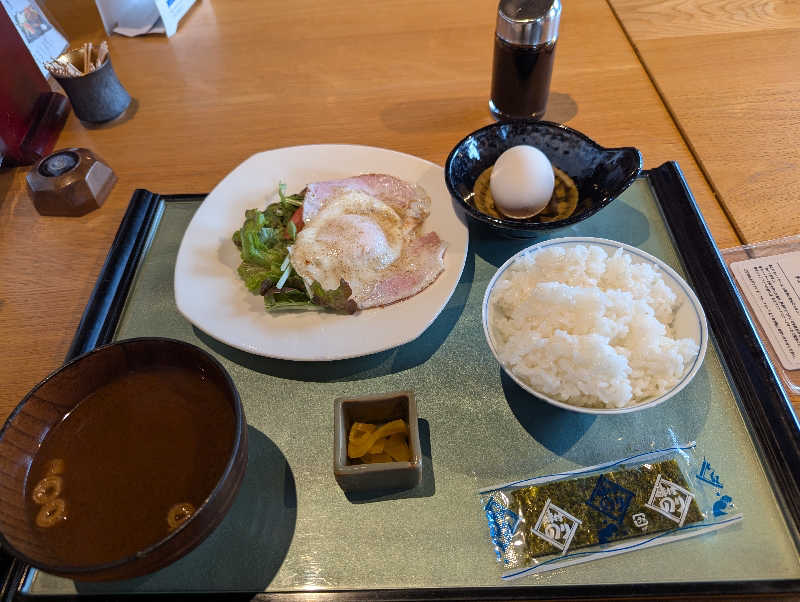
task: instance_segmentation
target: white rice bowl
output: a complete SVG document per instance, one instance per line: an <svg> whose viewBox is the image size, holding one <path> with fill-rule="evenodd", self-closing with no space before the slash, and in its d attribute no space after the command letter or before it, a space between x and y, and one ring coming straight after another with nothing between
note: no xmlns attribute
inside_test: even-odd
<svg viewBox="0 0 800 602"><path fill-rule="evenodd" d="M484 328L490 347L505 371L526 390L562 407L594 413L621 413L650 407L674 395L688 383L700 367L707 345L707 327L704 312L692 290L667 264L633 247L614 241L592 238L563 238L542 242L518 253L500 268L488 286L483 307Z"/></svg>

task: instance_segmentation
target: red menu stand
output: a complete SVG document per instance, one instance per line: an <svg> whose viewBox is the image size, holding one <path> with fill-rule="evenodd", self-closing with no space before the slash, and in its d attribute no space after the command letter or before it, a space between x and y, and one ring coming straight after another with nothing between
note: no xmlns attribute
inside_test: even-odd
<svg viewBox="0 0 800 602"><path fill-rule="evenodd" d="M29 165L51 152L67 118L70 106L66 96L52 91L7 13L0 8L0 65L4 65L0 71L0 163L1 167Z"/></svg>

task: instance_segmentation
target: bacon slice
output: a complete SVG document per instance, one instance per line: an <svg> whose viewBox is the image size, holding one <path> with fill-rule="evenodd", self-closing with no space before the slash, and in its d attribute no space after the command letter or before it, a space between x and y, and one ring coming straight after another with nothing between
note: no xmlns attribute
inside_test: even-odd
<svg viewBox="0 0 800 602"><path fill-rule="evenodd" d="M313 219L328 199L334 198L349 190L358 190L374 196L396 211L403 221L403 231L407 234L415 230L429 216L431 201L424 189L403 180L387 174L366 174L343 179L319 182L308 184L303 204L303 219L305 224Z"/></svg>
<svg viewBox="0 0 800 602"><path fill-rule="evenodd" d="M412 240L399 259L387 270L383 273L383 277L369 290L359 294L354 294L353 298L361 309L387 305L415 295L431 284L444 269L443 258L447 245L434 231Z"/></svg>

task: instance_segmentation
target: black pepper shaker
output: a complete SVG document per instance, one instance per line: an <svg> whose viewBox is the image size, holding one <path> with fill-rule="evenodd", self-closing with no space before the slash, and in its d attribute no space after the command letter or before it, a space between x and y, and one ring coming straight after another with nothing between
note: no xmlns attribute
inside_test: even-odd
<svg viewBox="0 0 800 602"><path fill-rule="evenodd" d="M561 12L561 0L501 0L499 4L495 37L491 92L489 107L493 115L498 119L528 117L539 119L544 115L547 103Z"/></svg>

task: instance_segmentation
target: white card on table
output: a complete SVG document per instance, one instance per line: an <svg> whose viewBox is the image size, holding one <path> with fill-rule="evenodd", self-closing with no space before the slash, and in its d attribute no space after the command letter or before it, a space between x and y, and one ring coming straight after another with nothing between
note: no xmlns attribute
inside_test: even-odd
<svg viewBox="0 0 800 602"><path fill-rule="evenodd" d="M800 370L800 251L734 262L729 265L743 293L784 368L788 370Z"/></svg>

